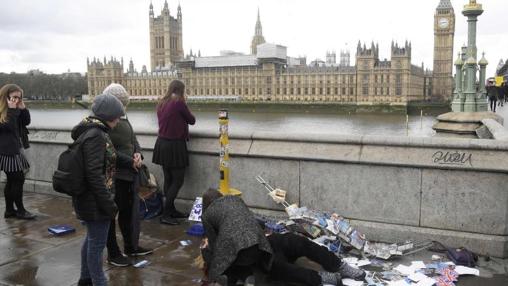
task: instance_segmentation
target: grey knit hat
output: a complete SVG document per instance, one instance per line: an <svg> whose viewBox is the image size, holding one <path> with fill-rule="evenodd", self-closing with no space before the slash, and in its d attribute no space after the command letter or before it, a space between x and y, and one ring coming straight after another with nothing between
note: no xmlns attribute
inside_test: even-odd
<svg viewBox="0 0 508 286"><path fill-rule="evenodd" d="M112 83L104 89L103 94L110 95L112 95L119 99L122 103L124 107L128 105L130 101L129 99L129 95L125 88L120 84L116 83Z"/></svg>
<svg viewBox="0 0 508 286"><path fill-rule="evenodd" d="M92 106L92 111L95 116L106 121L112 121L124 115L124 108L120 100L115 97L111 95L102 94L95 97Z"/></svg>

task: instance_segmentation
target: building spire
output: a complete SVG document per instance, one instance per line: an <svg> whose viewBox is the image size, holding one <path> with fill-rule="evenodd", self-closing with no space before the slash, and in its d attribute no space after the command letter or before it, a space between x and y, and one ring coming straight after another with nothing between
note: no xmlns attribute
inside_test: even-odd
<svg viewBox="0 0 508 286"><path fill-rule="evenodd" d="M260 15L259 6L258 8L257 19L255 29L255 35L258 36L262 36L262 27L260 19Z"/></svg>
<svg viewBox="0 0 508 286"><path fill-rule="evenodd" d="M262 27L260 19L260 15L259 8L258 6L258 11L256 24L255 29L255 33L251 43L251 54L255 55L256 53L257 55L257 46L261 44L265 43L265 40L262 33Z"/></svg>
<svg viewBox="0 0 508 286"><path fill-rule="evenodd" d="M449 9L453 10L453 7L450 0L440 0L440 2L437 8L437 10L449 10Z"/></svg>

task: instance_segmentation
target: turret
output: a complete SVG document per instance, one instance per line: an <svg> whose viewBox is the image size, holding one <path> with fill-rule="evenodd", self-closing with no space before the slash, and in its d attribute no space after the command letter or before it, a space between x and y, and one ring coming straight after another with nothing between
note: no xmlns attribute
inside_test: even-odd
<svg viewBox="0 0 508 286"><path fill-rule="evenodd" d="M151 1L149 7L149 14L150 18L152 18L153 20L154 16L153 5Z"/></svg>
<svg viewBox="0 0 508 286"><path fill-rule="evenodd" d="M169 16L170 14L169 7L167 1L168 0L165 0L164 7L162 11L164 13L161 13L165 16Z"/></svg>
<svg viewBox="0 0 508 286"><path fill-rule="evenodd" d="M134 73L134 66L132 58L131 57L129 64L129 68L128 73Z"/></svg>
<svg viewBox="0 0 508 286"><path fill-rule="evenodd" d="M182 21L182 16L181 7L179 3L177 10L177 19L180 24Z"/></svg>

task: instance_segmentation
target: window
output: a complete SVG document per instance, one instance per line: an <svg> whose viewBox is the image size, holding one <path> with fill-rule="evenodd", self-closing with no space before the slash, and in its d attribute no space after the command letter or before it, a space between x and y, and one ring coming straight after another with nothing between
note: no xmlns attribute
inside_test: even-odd
<svg viewBox="0 0 508 286"><path fill-rule="evenodd" d="M398 96L402 95L402 76L401 74L397 74L396 77L396 95Z"/></svg>

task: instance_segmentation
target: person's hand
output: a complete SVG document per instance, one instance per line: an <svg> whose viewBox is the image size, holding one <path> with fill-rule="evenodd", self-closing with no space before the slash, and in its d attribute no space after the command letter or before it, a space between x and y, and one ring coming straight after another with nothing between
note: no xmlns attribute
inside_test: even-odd
<svg viewBox="0 0 508 286"><path fill-rule="evenodd" d="M17 106L17 108L21 109L25 109L26 107L22 98L21 97L18 101Z"/></svg>
<svg viewBox="0 0 508 286"><path fill-rule="evenodd" d="M200 246L200 249L203 249L208 247L208 240L209 239L205 238L204 239L203 238Z"/></svg>
<svg viewBox="0 0 508 286"><path fill-rule="evenodd" d="M133 158L134 162L136 166L136 168L141 168L142 164L143 163L142 158L140 153L134 153Z"/></svg>
<svg viewBox="0 0 508 286"><path fill-rule="evenodd" d="M15 109L18 107L18 98L14 97L11 97L7 99L8 107L8 108Z"/></svg>
<svg viewBox="0 0 508 286"><path fill-rule="evenodd" d="M141 167L142 162L143 164L142 157L141 153L134 153L133 158L134 156L134 160L138 162L138 167Z"/></svg>

